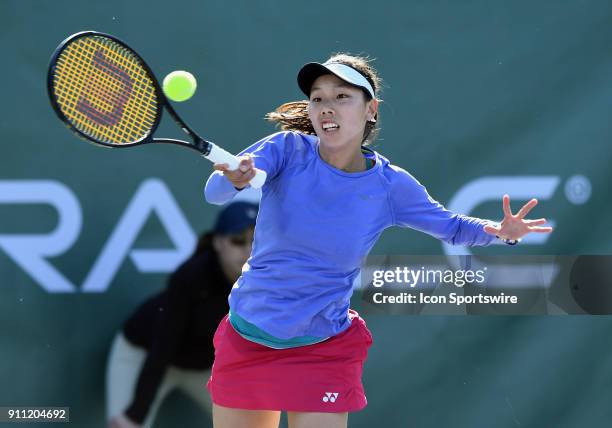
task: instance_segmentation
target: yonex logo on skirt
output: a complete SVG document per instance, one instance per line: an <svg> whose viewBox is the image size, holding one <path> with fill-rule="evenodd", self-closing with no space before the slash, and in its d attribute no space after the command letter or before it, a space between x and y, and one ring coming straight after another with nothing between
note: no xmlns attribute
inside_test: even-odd
<svg viewBox="0 0 612 428"><path fill-rule="evenodd" d="M326 392L324 397L322 399L323 402L330 402L334 403L336 400L339 394L340 393Z"/></svg>

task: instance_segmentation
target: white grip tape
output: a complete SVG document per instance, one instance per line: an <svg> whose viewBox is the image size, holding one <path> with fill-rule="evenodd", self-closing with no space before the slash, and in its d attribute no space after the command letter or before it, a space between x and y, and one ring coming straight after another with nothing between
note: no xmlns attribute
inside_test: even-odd
<svg viewBox="0 0 612 428"><path fill-rule="evenodd" d="M210 153L205 157L214 163L223 163L228 164L230 170L236 170L239 166L239 162L238 158L220 147L212 143L212 147ZM266 180L267 175L265 171L257 169L255 170L256 175L251 179L250 183L251 187L257 189L262 187Z"/></svg>
<svg viewBox="0 0 612 428"><path fill-rule="evenodd" d="M223 149L216 145L212 144L211 152L205 157L214 163L224 164L222 163L228 164L230 170L236 170L239 165L239 160L235 156Z"/></svg>

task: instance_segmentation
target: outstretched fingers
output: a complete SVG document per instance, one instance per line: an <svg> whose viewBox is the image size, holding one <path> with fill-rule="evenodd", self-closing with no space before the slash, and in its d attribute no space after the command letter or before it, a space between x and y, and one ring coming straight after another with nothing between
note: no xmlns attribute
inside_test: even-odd
<svg viewBox="0 0 612 428"><path fill-rule="evenodd" d="M503 208L504 216L507 217L512 217L513 215L511 211L510 202L510 198L508 194L505 194L503 197Z"/></svg>
<svg viewBox="0 0 612 428"><path fill-rule="evenodd" d="M523 220L523 223L529 226L533 226L545 224L548 221L544 218L539 218L541 219L531 220Z"/></svg>
<svg viewBox="0 0 612 428"><path fill-rule="evenodd" d="M553 231L553 228L551 227L546 227L532 226L534 227L529 227L529 231L531 232L540 233L549 233Z"/></svg>
<svg viewBox="0 0 612 428"><path fill-rule="evenodd" d="M536 198L532 199L521 208L517 214L518 218L522 219L528 214L531 209L537 205L538 201Z"/></svg>

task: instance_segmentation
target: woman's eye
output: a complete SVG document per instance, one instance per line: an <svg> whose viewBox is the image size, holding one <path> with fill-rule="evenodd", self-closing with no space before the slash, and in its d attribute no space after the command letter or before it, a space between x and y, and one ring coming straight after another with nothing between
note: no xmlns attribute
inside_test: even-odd
<svg viewBox="0 0 612 428"><path fill-rule="evenodd" d="M342 93L340 94L338 94L337 97L339 99L345 98L349 98L349 95ZM321 101L321 97L313 97L311 100L311 102L319 102Z"/></svg>

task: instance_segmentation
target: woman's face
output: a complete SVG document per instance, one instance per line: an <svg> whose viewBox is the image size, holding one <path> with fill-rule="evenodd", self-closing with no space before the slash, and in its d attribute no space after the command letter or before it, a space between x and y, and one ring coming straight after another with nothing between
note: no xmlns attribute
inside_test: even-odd
<svg viewBox="0 0 612 428"><path fill-rule="evenodd" d="M250 255L253 241L254 228L246 228L242 233L233 235L216 235L213 239L213 244L223 271L230 282L235 282L242 272L242 267Z"/></svg>
<svg viewBox="0 0 612 428"><path fill-rule="evenodd" d="M323 145L330 149L340 149L346 147L361 147L366 121L373 119L376 113L377 101L373 100L367 101L362 90L349 84L332 74L323 75L316 79L311 88L308 111L310 119L317 135Z"/></svg>

